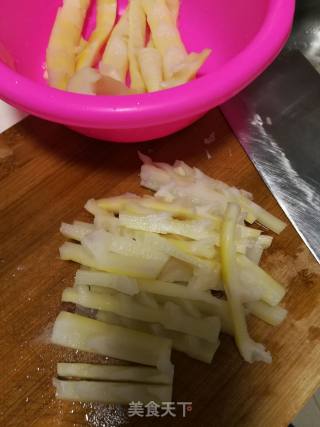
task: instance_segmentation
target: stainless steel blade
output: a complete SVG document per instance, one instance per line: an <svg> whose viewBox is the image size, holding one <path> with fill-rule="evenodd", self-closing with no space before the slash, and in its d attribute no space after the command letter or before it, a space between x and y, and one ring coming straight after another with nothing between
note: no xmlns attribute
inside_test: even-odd
<svg viewBox="0 0 320 427"><path fill-rule="evenodd" d="M247 153L280 205L318 261L320 263L320 76L300 52L289 51L282 55L271 65L265 73L239 95L222 106L222 111Z"/></svg>

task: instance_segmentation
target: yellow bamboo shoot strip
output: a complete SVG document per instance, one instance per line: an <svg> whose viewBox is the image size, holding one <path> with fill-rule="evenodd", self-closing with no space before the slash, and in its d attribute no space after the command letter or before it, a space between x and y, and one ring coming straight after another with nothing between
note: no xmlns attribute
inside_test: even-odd
<svg viewBox="0 0 320 427"><path fill-rule="evenodd" d="M108 324L67 312L60 312L56 320L54 325L51 339L52 343L62 346L103 355L128 361L157 367L160 370L166 372L171 371L172 367L170 360L171 348L171 341L167 339L136 331L118 326Z"/></svg>
<svg viewBox="0 0 320 427"><path fill-rule="evenodd" d="M172 238L165 238L169 243L181 251L185 252L196 257L200 257L208 259L214 259L217 255L217 248L215 248L214 239L204 239L196 241L179 240Z"/></svg>
<svg viewBox="0 0 320 427"><path fill-rule="evenodd" d="M211 49L205 49L200 53L193 53L189 54L184 63L178 71L173 74L172 78L162 82L161 87L163 89L167 89L184 84L188 82L193 79L208 57L211 53Z"/></svg>
<svg viewBox="0 0 320 427"><path fill-rule="evenodd" d="M96 315L97 319L107 323L127 327L136 330L153 334L171 339L173 348L178 351L182 352L193 358L206 363L211 363L214 355L219 345L219 327L212 330L212 337L216 337L214 342L210 342L203 339L178 332L165 329L160 324L152 324L127 318L108 312L98 311Z"/></svg>
<svg viewBox="0 0 320 427"><path fill-rule="evenodd" d="M142 2L152 34L153 43L160 53L163 61L164 75L165 80L169 80L179 68L184 61L187 55L186 50L182 41L178 30L172 18L171 13L165 0L142 0Z"/></svg>
<svg viewBox="0 0 320 427"><path fill-rule="evenodd" d="M197 240L213 237L217 234L213 230L212 225L210 220L187 220L183 221L172 219L167 213L162 213L142 216L125 214L126 213L120 213L119 220L120 225L131 229L145 231L162 234L174 234Z"/></svg>
<svg viewBox="0 0 320 427"><path fill-rule="evenodd" d="M70 302L88 308L107 311L126 317L151 323L158 323L167 329L181 332L204 339L211 342L214 338L212 332L215 329L219 329L220 322L217 317L210 317L197 319L187 315L176 305L169 302L165 304L163 308L149 308L132 300L132 298L122 294L109 295L97 294L93 292L80 292L75 288L67 288L63 291L62 298L62 302Z"/></svg>
<svg viewBox="0 0 320 427"><path fill-rule="evenodd" d="M210 242L211 246L211 250L209 251L212 255L217 253L214 246L220 246L220 235L213 228L211 220L207 219L197 220L178 220L172 219L167 213L159 213L144 215L132 215L125 212L120 212L119 219L119 225L135 231L143 232L135 235L137 239L141 238L145 244L163 251L182 260L198 266L205 266L212 268L208 260L199 259L199 257L205 257L201 253L201 244L206 240ZM251 246L256 241L250 238L240 237L236 243L237 252L242 253L246 253L247 248ZM193 242L175 239L164 239L165 234L172 234L196 240ZM239 228L240 234L257 234L250 231L246 232ZM249 227L242 227L251 230ZM193 251L198 252L198 254L193 253ZM159 237L158 233L163 235Z"/></svg>
<svg viewBox="0 0 320 427"><path fill-rule="evenodd" d="M75 71L76 52L80 42L82 30L86 15L91 0L64 0L63 6L59 8L51 34L46 54L46 59L49 85L57 89L66 90L69 81Z"/></svg>
<svg viewBox="0 0 320 427"><path fill-rule="evenodd" d="M62 260L69 260L97 270L104 271L117 274L143 278L155 278L158 276L166 261L164 262L158 260L148 259L142 259L139 257L130 256L125 256L108 252L107 251L104 255L103 261L97 259L80 245L69 242L65 242L60 248L60 256Z"/></svg>
<svg viewBox="0 0 320 427"><path fill-rule="evenodd" d="M265 350L264 346L255 342L249 335L246 322L245 312L241 298L241 287L238 275L236 260L236 253L234 241L236 225L240 211L239 205L229 204L227 208L221 232L221 253L222 273L224 284L234 328L236 342L243 359L251 363L255 361L263 361L270 364L272 360L271 354Z"/></svg>
<svg viewBox="0 0 320 427"><path fill-rule="evenodd" d="M115 22L116 17L117 5L117 0L97 0L97 5L96 26L89 38L88 43L82 51L78 56L76 62L76 70L78 70L87 67L91 67L95 65L98 56L103 46L106 42L110 34Z"/></svg>
<svg viewBox="0 0 320 427"><path fill-rule="evenodd" d="M85 379L91 380L131 382L163 384L172 384L174 371L167 373L162 372L155 368L149 367L124 366L118 365L103 365L84 363L57 363L57 375L64 378Z"/></svg>
<svg viewBox="0 0 320 427"><path fill-rule="evenodd" d="M121 82L125 83L127 74L129 61L128 60L128 48L129 26L129 16L128 11L126 11L115 26L107 43L99 68L101 73Z"/></svg>
<svg viewBox="0 0 320 427"><path fill-rule="evenodd" d="M154 211L159 211L171 213L173 217L177 217L181 219L199 219L195 211L192 207L187 207L180 204L174 203L169 203L148 196L140 197L134 195L130 193L127 193L120 196L111 197L107 198L96 200L97 205L107 211L112 212L117 214L121 211L128 209L128 206L133 206L138 205Z"/></svg>
<svg viewBox="0 0 320 427"><path fill-rule="evenodd" d="M221 230L222 218L218 216L210 214L209 212L201 212L188 206L174 202L171 203L148 196L141 198L128 194L123 195L89 202L96 203L96 208L90 212L94 214L96 213L99 207L104 209L98 212L103 213L103 210L119 214L121 212L130 213L137 215L140 213L139 208L145 208L155 212L152 213L162 212L170 214L174 218L191 220L208 219L212 220L212 228L217 231ZM238 224L237 229L238 239L256 239L261 235L261 231L257 229L251 228ZM270 243L270 236L262 236L266 241L263 240L263 244Z"/></svg>
<svg viewBox="0 0 320 427"><path fill-rule="evenodd" d="M166 0L166 2L171 13L172 18L175 24L177 23L179 13L180 5L180 0Z"/></svg>
<svg viewBox="0 0 320 427"><path fill-rule="evenodd" d="M80 40L79 45L76 51L77 55L81 55L80 54L86 46L88 42L88 41L81 36Z"/></svg>
<svg viewBox="0 0 320 427"><path fill-rule="evenodd" d="M153 92L161 90L161 85L163 80L162 65L162 60L161 55L159 51L153 47L148 47L138 50L138 61L140 68L142 77L145 83L148 92Z"/></svg>
<svg viewBox="0 0 320 427"><path fill-rule="evenodd" d="M179 14L180 6L180 0L166 0L167 5L170 11L173 21L176 25L177 27L177 22ZM149 48L153 48L155 47L153 42L152 35L151 33L147 46Z"/></svg>
<svg viewBox="0 0 320 427"><path fill-rule="evenodd" d="M145 46L146 32L146 16L140 0L130 0L129 7L129 32L128 49L129 59L130 81L131 79L130 87L135 90L141 93L145 92L146 88L141 72L138 57L138 52Z"/></svg>
<svg viewBox="0 0 320 427"><path fill-rule="evenodd" d="M172 399L172 385L139 384L115 382L89 381L75 381L54 379L53 384L56 388L56 396L58 399L74 401L89 402L102 402L112 404L128 404L133 401L138 401L143 403L154 402L170 402Z"/></svg>

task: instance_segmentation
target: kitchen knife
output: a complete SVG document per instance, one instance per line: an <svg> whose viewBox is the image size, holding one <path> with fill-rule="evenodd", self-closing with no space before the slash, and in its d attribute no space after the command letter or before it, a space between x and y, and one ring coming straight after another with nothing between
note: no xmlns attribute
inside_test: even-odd
<svg viewBox="0 0 320 427"><path fill-rule="evenodd" d="M237 96L222 106L222 111L234 132L250 158L282 208L319 263L320 261L320 75L300 51L295 51L291 46L252 84ZM320 47L320 29L319 31L319 43Z"/></svg>

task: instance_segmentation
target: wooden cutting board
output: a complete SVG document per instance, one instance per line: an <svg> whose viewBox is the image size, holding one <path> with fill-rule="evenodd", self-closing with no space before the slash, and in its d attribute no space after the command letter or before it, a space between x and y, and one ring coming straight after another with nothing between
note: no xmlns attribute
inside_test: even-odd
<svg viewBox="0 0 320 427"><path fill-rule="evenodd" d="M219 111L215 109L191 127L171 137L158 141L136 145L109 144L88 139L59 126L33 118L29 118L0 136L0 250L1 306L0 353L1 357L0 394L0 425L4 427L15 426L118 426L122 423L152 425L275 427L287 426L320 384L320 268L291 226L275 239L272 247L263 258L263 267L289 289L282 305L289 310L289 316L281 326L273 328L256 319L250 319L250 329L254 337L268 346L274 356L272 366L259 363L251 365L242 361L231 338L222 335L220 348L210 366L174 352L173 359L175 364L174 401L192 401L192 408L183 419L181 409L176 410L177 416L129 418L125 409L98 404L84 405L56 401L51 381L57 361L81 360L82 355L49 345L48 340L52 324L60 309L61 290L71 284L76 265L58 260L58 247L64 241L59 232L60 222L86 218L82 207L88 198L116 195L128 191L141 193L138 173L140 165L137 155L138 149L157 160L171 162L179 158L202 169L211 176L252 192L256 201L281 218L285 217L233 135ZM215 131L215 141L205 145L205 140Z"/></svg>

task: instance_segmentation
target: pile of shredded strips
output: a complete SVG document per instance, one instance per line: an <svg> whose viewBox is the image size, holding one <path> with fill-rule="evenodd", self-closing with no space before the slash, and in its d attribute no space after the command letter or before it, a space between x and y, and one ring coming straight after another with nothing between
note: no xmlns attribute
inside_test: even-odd
<svg viewBox="0 0 320 427"><path fill-rule="evenodd" d="M61 300L82 308L81 315L64 311L60 312L53 327L52 342L59 345L135 363L123 366L74 363L59 363L54 381L57 397L61 399L127 404L132 401L155 402L171 401L173 376L173 367L170 358L172 348L185 353L192 358L210 364L219 345L220 331L232 335L240 353L247 362L261 361L271 363L271 356L262 344L255 342L248 333L246 315L252 314L271 325L278 325L286 317L286 310L278 306L285 293L285 289L258 266L262 252L271 245L272 237L244 224L256 222L278 234L286 227L284 223L253 202L251 194L210 178L198 169L177 160L173 166L163 163L153 163L148 157L140 155L144 163L141 169L141 185L155 192L153 196L146 195L141 197L128 193L120 196L97 200L90 199L85 207L94 217L93 223L76 221L72 224L62 224L61 233L70 240L60 247L60 259L74 261L81 265L75 276L74 287L64 289ZM91 317L87 317L83 308L90 309Z"/></svg>

